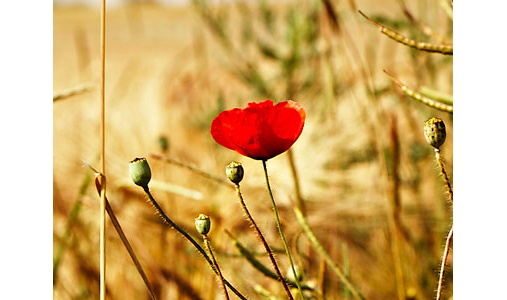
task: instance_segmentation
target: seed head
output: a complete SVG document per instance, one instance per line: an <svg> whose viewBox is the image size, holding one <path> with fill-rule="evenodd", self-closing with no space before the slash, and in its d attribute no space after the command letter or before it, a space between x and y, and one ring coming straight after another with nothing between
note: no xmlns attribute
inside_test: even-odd
<svg viewBox="0 0 507 300"><path fill-rule="evenodd" d="M199 233L203 235L207 235L210 230L210 218L207 216L203 214L200 214L195 220L195 225L196 229Z"/></svg>
<svg viewBox="0 0 507 300"><path fill-rule="evenodd" d="M240 183L243 178L244 174L244 170L241 163L233 161L228 165L227 165L225 170L227 176L233 183L238 184Z"/></svg>
<svg viewBox="0 0 507 300"><path fill-rule="evenodd" d="M146 188L151 179L151 171L148 163L146 159L147 158L135 158L134 160L129 163L129 173L132 180L135 184L140 186L144 188Z"/></svg>
<svg viewBox="0 0 507 300"><path fill-rule="evenodd" d="M424 122L424 134L427 142L433 147L438 149L444 142L446 138L446 131L444 122L440 118L433 117Z"/></svg>

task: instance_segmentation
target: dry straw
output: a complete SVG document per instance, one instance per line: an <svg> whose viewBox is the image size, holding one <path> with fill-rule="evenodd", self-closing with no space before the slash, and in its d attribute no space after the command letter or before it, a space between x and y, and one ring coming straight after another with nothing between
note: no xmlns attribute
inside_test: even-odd
<svg viewBox="0 0 507 300"><path fill-rule="evenodd" d="M100 299L105 300L106 294L106 251L105 229L106 195L106 179L105 160L106 162L105 153L105 23L106 17L105 4L105 0L102 0L101 5L100 47L101 49L101 124L100 128L101 136L101 169L100 184L101 188L100 193L100 264Z"/></svg>
<svg viewBox="0 0 507 300"><path fill-rule="evenodd" d="M144 283L148 290L150 294L151 299L155 300L156 298L154 290L149 281L145 272L140 263L121 226L106 196L105 200L106 202L106 210L110 218L113 225L135 265L136 269L142 278ZM97 192L100 196L102 189L100 177L101 179L102 175L91 166L87 162L83 161L84 165L88 167L94 172L96 176L95 180L95 184Z"/></svg>

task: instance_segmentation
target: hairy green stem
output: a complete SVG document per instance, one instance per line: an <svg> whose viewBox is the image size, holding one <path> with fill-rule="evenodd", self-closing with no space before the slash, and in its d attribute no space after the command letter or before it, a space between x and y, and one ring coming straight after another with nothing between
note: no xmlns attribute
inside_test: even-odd
<svg viewBox="0 0 507 300"><path fill-rule="evenodd" d="M449 195L449 199L451 203L452 205L453 203L453 191L449 178L445 169L445 168L442 156L441 157L440 149L436 148L434 149L435 153L435 157L442 177L447 190Z"/></svg>
<svg viewBox="0 0 507 300"><path fill-rule="evenodd" d="M262 160L266 184L272 204L275 217L277 223L277 227L285 249L294 277L301 299L305 300L299 281L297 273L296 273L292 258L284 235L282 230L280 221L275 201L272 192L269 182L268 173L266 164L266 160Z"/></svg>
<svg viewBox="0 0 507 300"><path fill-rule="evenodd" d="M441 265L439 278L437 290L436 300L440 300L441 298L442 289L446 263L449 251L450 246L450 242L453 236L453 227L451 227L447 237L443 255Z"/></svg>
<svg viewBox="0 0 507 300"><path fill-rule="evenodd" d="M208 263L213 271L218 275L218 271L214 265L212 261L201 246L186 232L172 221L163 211L151 194L147 186L143 188L148 197L155 208L164 221L166 222L184 236L188 241L192 243L194 247L198 250ZM241 299L246 300L246 297L244 296L237 290L224 278L225 284Z"/></svg>
<svg viewBox="0 0 507 300"><path fill-rule="evenodd" d="M217 276L219 277L224 293L226 299L229 300L229 296L227 291L223 276L220 269L218 264L212 251L210 243L206 235L203 235L204 242L206 247L215 266L218 272Z"/></svg>
<svg viewBox="0 0 507 300"><path fill-rule="evenodd" d="M262 233L253 218L248 210L243 198L241 192L239 184L236 185L236 190L238 198L243 209L245 214L253 226L257 233L258 237L262 243L270 259L279 281L281 282L286 292L289 299L294 299L279 269L275 259L269 246Z"/></svg>

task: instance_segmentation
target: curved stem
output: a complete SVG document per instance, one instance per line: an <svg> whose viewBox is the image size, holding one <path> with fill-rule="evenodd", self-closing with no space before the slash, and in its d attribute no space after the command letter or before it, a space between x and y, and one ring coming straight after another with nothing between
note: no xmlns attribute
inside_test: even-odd
<svg viewBox="0 0 507 300"><path fill-rule="evenodd" d="M272 192L269 182L267 169L266 162L265 160L262 160L267 189L269 193L273 208L277 224L277 227L285 249L294 277L300 295L302 300L306 299L305 298L302 291L298 276L296 273L295 269L289 249L284 235L281 226L275 201Z"/></svg>
<svg viewBox="0 0 507 300"><path fill-rule="evenodd" d="M436 300L440 300L441 296L444 275L446 263L449 251L450 241L452 239L453 235L453 226L452 226L449 232L447 237L441 264L440 273L439 278L437 291Z"/></svg>
<svg viewBox="0 0 507 300"><path fill-rule="evenodd" d="M218 275L218 271L209 257L201 246L186 232L172 221L163 211L151 194L147 186L143 188L148 197L155 208L164 221L166 222L184 236L188 241L192 243L195 248L201 253L208 263L213 271ZM244 296L237 290L224 278L225 283L240 299L247 300L245 296Z"/></svg>
<svg viewBox="0 0 507 300"><path fill-rule="evenodd" d="M287 285L277 265L276 261L268 244L259 228L248 210L241 193L239 183L236 188L237 195L244 212L255 229L257 233L258 237L261 241L269 257L274 268L278 278L281 282L289 298L290 299L294 299L290 292L290 290Z"/></svg>
<svg viewBox="0 0 507 300"><path fill-rule="evenodd" d="M218 272L218 274L217 274L221 282L224 293L226 299L229 300L229 297L222 274L218 264L212 251L210 243L206 235L203 235L204 242L207 249L209 253L213 263L215 266Z"/></svg>

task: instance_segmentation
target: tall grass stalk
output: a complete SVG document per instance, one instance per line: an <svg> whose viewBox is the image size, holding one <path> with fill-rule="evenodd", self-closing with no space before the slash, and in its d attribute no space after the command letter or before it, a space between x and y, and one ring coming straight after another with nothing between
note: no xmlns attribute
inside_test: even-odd
<svg viewBox="0 0 507 300"><path fill-rule="evenodd" d="M340 280L348 287L353 295L358 299L364 300L365 299L362 294L358 291L341 270L337 264L329 255L325 250L316 237L309 226L304 216L300 210L295 206L294 211L298 221L307 237L316 250L317 250Z"/></svg>
<svg viewBox="0 0 507 300"><path fill-rule="evenodd" d="M298 276L296 272L290 252L289 248L282 230L278 212L274 198L272 192L269 181L268 173L266 164L266 160L262 160L264 173L267 187L272 204L274 212L278 230L283 244L290 264L299 293L302 299L304 300L305 298L302 291Z"/></svg>
<svg viewBox="0 0 507 300"><path fill-rule="evenodd" d="M304 213L305 211L305 205L301 192L300 182L298 173L296 167L294 157L292 150L293 149L288 149L287 153L291 171L294 182L294 186L296 195L297 205L300 210Z"/></svg>
<svg viewBox="0 0 507 300"><path fill-rule="evenodd" d="M92 177L91 173L87 172L83 180L79 190L78 196L72 206L65 228L61 241L58 247L57 252L54 259L53 268L53 286L56 284L58 272L64 251L68 244L70 239L71 230L78 216L81 209L82 203L82 199L91 181Z"/></svg>
<svg viewBox="0 0 507 300"><path fill-rule="evenodd" d="M101 123L100 127L101 135L101 172L102 176L99 178L103 181L101 182L100 201L100 274L100 300L105 300L106 294L106 251L105 253L106 245L105 234L106 226L105 222L106 204L106 184L105 155L105 31L106 11L105 0L101 0L101 16L100 37L101 59Z"/></svg>
<svg viewBox="0 0 507 300"><path fill-rule="evenodd" d="M390 210L388 215L389 229L391 237L391 245L393 256L395 271L396 284L398 297L401 300L405 300L406 297L405 292L405 287L403 269L401 245L401 240L399 236L401 225L400 214L401 210L401 206L399 192L399 185L400 185L398 172L400 156L399 155L398 136L395 117L393 116L391 120L390 140L391 158L390 160L391 164L385 164L388 169L388 174L390 178L389 182L390 196Z"/></svg>

